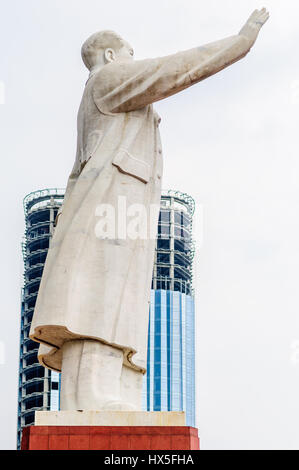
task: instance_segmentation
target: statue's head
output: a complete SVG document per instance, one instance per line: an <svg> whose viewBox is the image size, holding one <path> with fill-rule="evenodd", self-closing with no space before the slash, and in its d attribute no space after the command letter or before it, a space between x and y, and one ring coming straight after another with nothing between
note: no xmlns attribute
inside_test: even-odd
<svg viewBox="0 0 299 470"><path fill-rule="evenodd" d="M133 49L129 43L123 39L116 33L112 31L100 31L89 37L84 43L81 50L82 59L87 68L90 70L96 66L99 66L119 60L132 60L134 53Z"/></svg>

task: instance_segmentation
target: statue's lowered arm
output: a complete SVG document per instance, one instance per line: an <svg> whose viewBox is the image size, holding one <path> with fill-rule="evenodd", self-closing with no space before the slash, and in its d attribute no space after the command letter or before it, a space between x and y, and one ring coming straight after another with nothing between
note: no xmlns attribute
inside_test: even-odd
<svg viewBox="0 0 299 470"><path fill-rule="evenodd" d="M267 21L269 13L263 9L253 13L238 35L232 36L222 40L164 57L131 62L115 62L104 67L98 76L94 89L94 99L101 112L108 114L136 110L179 92L218 72L244 57L249 51L253 45L263 24Z"/></svg>

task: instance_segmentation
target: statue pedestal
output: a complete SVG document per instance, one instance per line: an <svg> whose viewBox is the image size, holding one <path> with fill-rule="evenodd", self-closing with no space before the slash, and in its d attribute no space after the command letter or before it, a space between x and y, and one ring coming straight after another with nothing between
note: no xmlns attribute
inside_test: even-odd
<svg viewBox="0 0 299 470"><path fill-rule="evenodd" d="M199 441L197 429L182 424L185 420L185 413L167 412L136 412L114 411L94 412L90 411L74 412L36 412L35 425L23 429L21 450L28 450L199 450ZM106 424L109 419L110 425Z"/></svg>

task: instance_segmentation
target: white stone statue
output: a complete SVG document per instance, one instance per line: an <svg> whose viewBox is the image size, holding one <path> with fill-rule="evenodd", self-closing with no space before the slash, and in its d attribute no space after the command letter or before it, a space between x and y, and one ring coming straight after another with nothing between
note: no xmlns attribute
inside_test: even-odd
<svg viewBox="0 0 299 470"><path fill-rule="evenodd" d="M255 42L261 28L270 16L265 8L254 12L238 34L213 43L164 57L135 61L133 48L113 31L102 31L91 36L82 46L82 58L90 73L84 92L78 115L78 135L76 160L68 181L64 202L50 246L42 278L30 332L31 339L40 342L39 361L46 367L61 372L61 410L141 410L142 377L146 369L146 361L149 303L155 244L155 236L129 237L118 231L114 237L100 236L98 223L104 208L114 207L118 220L124 216L124 202L129 209L138 204L143 207L145 215L156 228L161 194L162 154L158 127L160 119L153 109L153 103L179 92L218 72L246 55Z"/></svg>

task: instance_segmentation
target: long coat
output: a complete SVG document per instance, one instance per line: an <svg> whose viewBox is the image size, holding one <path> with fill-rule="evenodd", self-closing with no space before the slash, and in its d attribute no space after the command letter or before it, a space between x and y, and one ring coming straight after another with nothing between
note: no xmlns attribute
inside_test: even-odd
<svg viewBox="0 0 299 470"><path fill-rule="evenodd" d="M155 208L151 213L151 223L157 226L161 189L162 167L162 153L158 127L160 119L153 109L152 103L178 92L210 76L244 56L250 49L249 41L241 36L234 36L208 45L165 57L139 61L114 62L91 74L85 88L78 115L78 137L76 161L68 181L63 207L50 244L39 291L29 337L40 342L39 360L45 366L55 370L61 370L61 347L66 340L77 338L92 338L122 349L126 365L142 371L146 371L146 360L149 302L155 243L154 237L133 238L125 237L106 238L97 235L97 225L102 205L107 204L118 212L119 201L126 201L127 208L137 203L144 207L148 218L150 205Z"/></svg>

